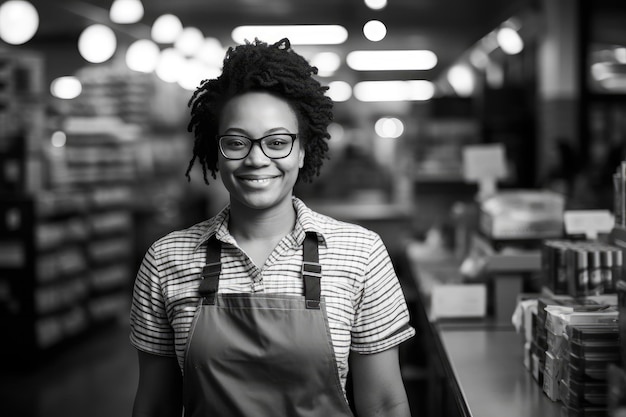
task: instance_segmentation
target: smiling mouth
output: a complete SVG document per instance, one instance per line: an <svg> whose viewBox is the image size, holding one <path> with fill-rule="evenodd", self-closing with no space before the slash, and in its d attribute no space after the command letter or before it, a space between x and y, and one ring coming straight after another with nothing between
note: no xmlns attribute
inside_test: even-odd
<svg viewBox="0 0 626 417"><path fill-rule="evenodd" d="M272 180L277 178L280 176L273 176L269 177L256 178L248 177L238 177L238 179L247 183L254 184L263 184L268 183Z"/></svg>

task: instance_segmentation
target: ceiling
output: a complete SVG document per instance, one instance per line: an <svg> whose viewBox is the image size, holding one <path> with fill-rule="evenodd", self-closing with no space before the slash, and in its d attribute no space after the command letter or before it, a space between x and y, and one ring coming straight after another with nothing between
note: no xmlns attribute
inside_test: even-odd
<svg viewBox="0 0 626 417"><path fill-rule="evenodd" d="M362 0L225 0L143 0L145 15L140 23L128 26L112 25L115 30L132 38L148 38L151 24L160 14L171 13L177 15L185 26L193 26L201 29L205 36L217 37L226 46L234 44L229 35L234 26L245 24L310 24L314 23L341 24L349 30L349 40L339 47L332 48L345 56L348 51L358 49L430 49L438 55L438 64L434 69L416 74L385 74L381 77L413 79L421 78L433 80L473 44L505 20L519 12L528 0L388 0L387 8L377 11L368 9ZM40 17L40 29L29 45L43 49L64 44L75 45L81 31L91 23L108 23L108 10L113 0L29 0L37 7ZM375 43L366 40L361 33L362 24L372 19L381 20L387 27L387 38Z"/></svg>

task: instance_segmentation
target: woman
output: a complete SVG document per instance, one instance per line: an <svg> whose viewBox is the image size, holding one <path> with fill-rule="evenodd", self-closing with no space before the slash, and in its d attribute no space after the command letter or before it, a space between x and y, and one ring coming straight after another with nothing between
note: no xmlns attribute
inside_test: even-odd
<svg viewBox="0 0 626 417"><path fill-rule="evenodd" d="M345 390L349 368L353 383L354 406L359 416L409 416L407 399L399 372L398 345L415 333L408 323L407 305L385 248L376 233L315 213L292 194L297 180L308 181L317 174L327 151L327 127L332 119L332 101L324 95L325 89L312 76L317 72L283 40L272 45L258 41L229 49L220 78L204 81L190 99L191 117L189 128L195 135L194 153L186 176L197 159L201 164L206 183L208 170L215 180L217 170L230 196L230 204L214 217L185 230L174 232L155 242L147 252L136 278L131 315L131 343L138 349L140 377L133 416L180 416L183 408L186 416L352 416Z"/></svg>

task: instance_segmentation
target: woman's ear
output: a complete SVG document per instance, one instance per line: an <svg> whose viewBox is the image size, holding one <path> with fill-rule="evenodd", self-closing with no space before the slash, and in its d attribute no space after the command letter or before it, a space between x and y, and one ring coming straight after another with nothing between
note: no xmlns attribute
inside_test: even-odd
<svg viewBox="0 0 626 417"><path fill-rule="evenodd" d="M304 164L305 154L305 150L301 147L299 151L299 168L302 168Z"/></svg>

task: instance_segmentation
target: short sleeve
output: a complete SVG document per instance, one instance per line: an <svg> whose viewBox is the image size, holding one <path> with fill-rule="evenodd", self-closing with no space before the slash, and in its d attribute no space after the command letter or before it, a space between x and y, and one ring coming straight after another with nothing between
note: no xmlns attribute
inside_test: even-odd
<svg viewBox="0 0 626 417"><path fill-rule="evenodd" d="M158 266L155 261L155 250L153 245L147 252L142 261L135 280L130 315L130 338L131 344L140 350L150 353L167 356L175 356L174 332L167 317L163 295L160 283Z"/></svg>
<svg viewBox="0 0 626 417"><path fill-rule="evenodd" d="M413 336L416 332L409 324L409 316L408 309L401 286L392 264L387 250L379 236L374 233L375 237L368 257L362 294L356 305L356 312L352 332L352 350L362 354L371 354L381 352L397 345Z"/></svg>

